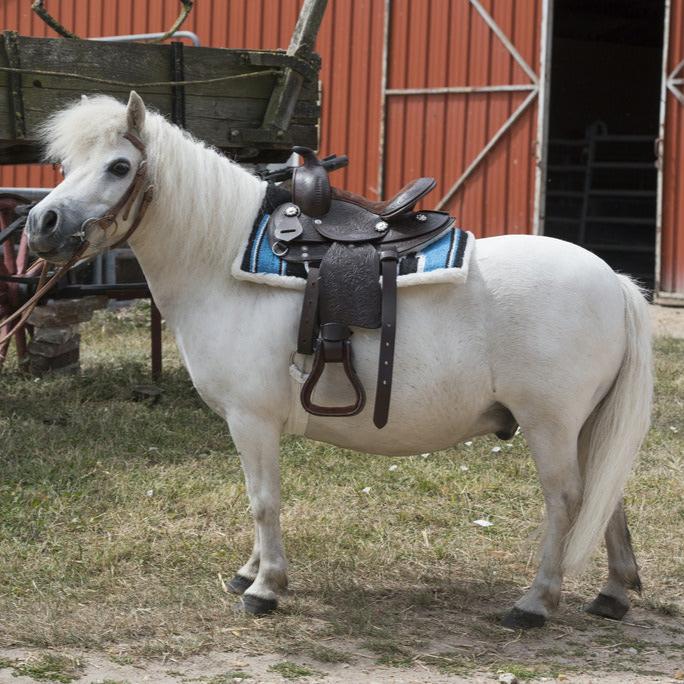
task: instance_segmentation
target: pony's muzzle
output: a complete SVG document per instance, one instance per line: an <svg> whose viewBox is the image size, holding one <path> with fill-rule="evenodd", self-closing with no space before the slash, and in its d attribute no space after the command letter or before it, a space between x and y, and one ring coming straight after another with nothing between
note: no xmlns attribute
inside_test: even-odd
<svg viewBox="0 0 684 684"><path fill-rule="evenodd" d="M78 235L81 231L81 223L73 213L54 205L43 209L38 205L29 212L26 227L29 248L40 257L49 258L68 256L80 242Z"/></svg>

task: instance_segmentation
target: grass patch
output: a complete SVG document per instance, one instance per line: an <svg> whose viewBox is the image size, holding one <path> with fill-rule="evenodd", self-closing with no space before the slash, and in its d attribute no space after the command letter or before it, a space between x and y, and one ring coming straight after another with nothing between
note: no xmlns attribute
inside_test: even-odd
<svg viewBox="0 0 684 684"><path fill-rule="evenodd" d="M474 658L466 656L460 653L444 652L446 653L424 655L419 658L420 662L425 665L430 665L442 673L452 675L466 675L470 674L478 668L478 664Z"/></svg>
<svg viewBox="0 0 684 684"><path fill-rule="evenodd" d="M29 659L21 663L15 664L13 666L15 676L27 676L39 681L45 681L58 682L66 684L80 678L84 670L84 664L78 659L58 654L45 654L38 657Z"/></svg>
<svg viewBox="0 0 684 684"><path fill-rule="evenodd" d="M497 674L508 673L512 673L519 681L528 681L541 678L556 679L564 670L559 667L552 667L542 664L526 665L518 663L505 663L503 664L497 664Z"/></svg>
<svg viewBox="0 0 684 684"><path fill-rule="evenodd" d="M525 681L534 679L539 676L536 669L513 663L500 665L497 671L497 674L508 673L513 674L518 680Z"/></svg>
<svg viewBox="0 0 684 684"><path fill-rule="evenodd" d="M283 661L283 662L275 664L269 667L269 671L276 672L286 679L293 680L313 676L322 676L322 673L310 668L288 661Z"/></svg>
<svg viewBox="0 0 684 684"><path fill-rule="evenodd" d="M239 461L226 426L198 398L171 339L165 334L165 367L158 404L135 400L134 386L148 383L148 334L144 307L117 313L99 312L83 329L82 374L75 377L26 378L8 366L0 375L0 578L0 646L52 648L96 648L118 653L113 659L125 665L142 656L185 656L213 649L279 653L296 659L302 653L322 663L348 662L364 645L381 661L401 667L418 661L451 672L478 670L515 655L499 653L512 636L498 626L499 615L518 598L531 579L543 506L536 472L521 435L504 444L488 436L430 455L393 459L348 451L298 438L285 438L282 443L282 523L293 591L277 614L260 621L234 612L235 598L224 593L218 575L228 579L251 553L253 531ZM684 341L664 339L657 343L658 380L653 425L627 492L627 509L647 597L639 601L659 620L681 617L684 588L684 461ZM579 613L579 606L595 595L605 576L605 556L601 552L581 579L569 579L560 618L577 654L605 625ZM481 656L463 657L448 640L448 634L461 634ZM553 644L524 635L518 645L533 652ZM481 517L495 524L484 530L471 523ZM684 639L672 622L671 641ZM616 630L610 643L628 642Z"/></svg>

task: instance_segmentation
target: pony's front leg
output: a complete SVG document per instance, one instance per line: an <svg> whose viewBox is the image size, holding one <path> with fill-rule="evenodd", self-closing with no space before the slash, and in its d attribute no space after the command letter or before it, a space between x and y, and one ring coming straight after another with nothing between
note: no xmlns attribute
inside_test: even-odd
<svg viewBox="0 0 684 684"><path fill-rule="evenodd" d="M550 612L557 607L561 594L564 541L578 512L582 494L582 483L577 454L577 432L549 421L553 427L552 435L547 429L524 430L529 445L536 464L543 490L546 510L546 532L543 544L541 562L536 576L529 590L504 617L502 624L508 628L523 629L543 626Z"/></svg>
<svg viewBox="0 0 684 684"><path fill-rule="evenodd" d="M255 541L252 555L231 582L230 588L237 593L243 592L243 604L246 611L253 614L264 614L277 609L277 596L287 588L287 561L283 549L280 525L280 488L279 455L280 428L250 415L239 414L228 418L231 435L238 451L245 477L251 510L255 523Z"/></svg>
<svg viewBox="0 0 684 684"><path fill-rule="evenodd" d="M248 560L238 571L228 584L228 588L232 593L242 595L255 581L259 568L260 555L259 534L259 530L258 525L255 520L254 531L254 540L252 552Z"/></svg>

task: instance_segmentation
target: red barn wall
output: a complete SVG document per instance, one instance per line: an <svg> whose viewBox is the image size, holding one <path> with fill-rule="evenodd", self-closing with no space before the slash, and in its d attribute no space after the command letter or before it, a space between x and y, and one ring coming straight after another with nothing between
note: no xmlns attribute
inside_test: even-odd
<svg viewBox="0 0 684 684"><path fill-rule="evenodd" d="M388 90L515 85L530 85L530 78L468 0L432 0L428 2L394 0L392 4L388 61ZM386 190L394 191L411 177L424 175L435 177L439 183L432 196L442 198L491 138L528 96L530 91L390 95L387 102L385 168ZM534 221L535 160L534 155L537 127L536 99L488 155L462 188L445 205L464 227L475 231L478 236L532 232ZM541 0L481 0L482 5L535 73L539 74Z"/></svg>
<svg viewBox="0 0 684 684"><path fill-rule="evenodd" d="M321 153L349 154L351 166L335 173L335 184L373 197L394 192L414 176L433 175L440 184L426 204L434 206L527 93L390 95L381 111L386 0L330 0L316 46L323 59ZM391 0L387 57L387 88L466 86L528 83L527 77L467 0ZM535 175L536 107L535 101L447 205L463 226L481 235L532 231ZM198 0L183 28L197 32L203 46L238 48L287 48L302 0ZM47 4L61 22L82 37L160 31L170 26L180 7L176 0L153 0L145 3L132 0L64 0ZM534 71L538 74L542 0L480 0ZM55 35L31 11L28 0L5 0L0 6L1 27L36 36ZM18 186L52 186L58 178L50 167L3 167L0 184ZM384 140L384 157L381 164L381 136Z"/></svg>

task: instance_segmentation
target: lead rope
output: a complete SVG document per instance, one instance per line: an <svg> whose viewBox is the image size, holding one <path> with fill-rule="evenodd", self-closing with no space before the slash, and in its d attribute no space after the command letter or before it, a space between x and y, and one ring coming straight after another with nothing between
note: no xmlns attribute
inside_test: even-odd
<svg viewBox="0 0 684 684"><path fill-rule="evenodd" d="M2 344L16 333L27 321L37 306L40 300L73 265L77 262L89 245L88 241L84 241L73 255L47 280L48 262L41 259L32 266L28 273L35 272L37 266L41 266L41 272L36 291L33 296L11 315L1 322L3 328L14 320L18 318L17 323L7 332L0 338L0 344Z"/></svg>

